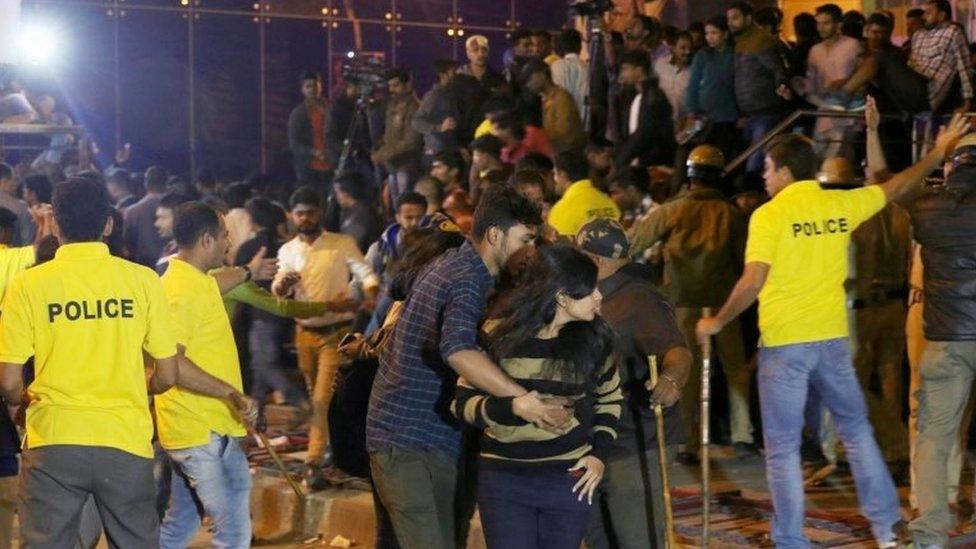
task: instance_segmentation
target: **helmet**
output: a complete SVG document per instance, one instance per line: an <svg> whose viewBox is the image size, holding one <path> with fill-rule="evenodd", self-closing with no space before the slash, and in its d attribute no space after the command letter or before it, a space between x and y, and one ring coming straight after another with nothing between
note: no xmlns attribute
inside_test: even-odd
<svg viewBox="0 0 976 549"><path fill-rule="evenodd" d="M687 174L690 179L708 179L717 178L721 173L725 166L725 159L723 154L716 146L704 144L706 145L700 145L691 150L686 162Z"/></svg>
<svg viewBox="0 0 976 549"><path fill-rule="evenodd" d="M835 156L826 158L821 165L817 178L818 182L825 185L835 185L856 183L857 178L850 162L844 157Z"/></svg>

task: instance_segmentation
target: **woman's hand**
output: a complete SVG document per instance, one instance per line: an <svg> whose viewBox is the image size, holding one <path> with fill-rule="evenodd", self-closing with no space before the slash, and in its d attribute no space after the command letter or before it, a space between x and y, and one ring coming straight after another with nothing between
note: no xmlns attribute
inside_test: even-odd
<svg viewBox="0 0 976 549"><path fill-rule="evenodd" d="M578 500L581 501L585 495L589 504L592 505L593 494L602 480L605 469L604 463L599 459L590 455L581 458L569 471L571 472L584 469L585 471L572 490L574 494L578 492Z"/></svg>

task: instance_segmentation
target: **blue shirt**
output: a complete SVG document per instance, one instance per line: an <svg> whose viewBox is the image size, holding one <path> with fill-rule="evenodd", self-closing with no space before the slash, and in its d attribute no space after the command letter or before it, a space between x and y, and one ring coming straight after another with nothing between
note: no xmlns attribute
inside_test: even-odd
<svg viewBox="0 0 976 549"><path fill-rule="evenodd" d="M381 350L378 369L372 390L366 424L366 445L369 452L386 451L393 447L410 450L441 452L455 458L460 452L460 431L449 409L455 390L457 375L447 364L448 357L460 351L480 349L477 342L479 326L485 313L487 298L494 285L494 280L486 265L469 242L457 249L447 251L418 276L404 304L395 326L391 342Z"/></svg>
<svg viewBox="0 0 976 549"><path fill-rule="evenodd" d="M708 46L699 51L693 58L689 83L687 90L687 108L693 115L705 115L714 122L735 122L738 117L734 87L734 50L732 44L727 44L721 52Z"/></svg>

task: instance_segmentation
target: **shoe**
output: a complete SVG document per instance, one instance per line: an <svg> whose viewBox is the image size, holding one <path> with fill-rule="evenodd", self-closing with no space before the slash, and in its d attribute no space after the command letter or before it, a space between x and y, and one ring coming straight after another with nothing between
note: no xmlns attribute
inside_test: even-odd
<svg viewBox="0 0 976 549"><path fill-rule="evenodd" d="M330 484L327 476L328 472L325 467L311 464L306 464L303 476L305 486L310 490L315 491L319 491L327 488Z"/></svg>
<svg viewBox="0 0 976 549"><path fill-rule="evenodd" d="M737 459L743 459L757 456L759 454L758 449L754 443L738 442L734 442L733 445L734 454Z"/></svg>
<svg viewBox="0 0 976 549"><path fill-rule="evenodd" d="M700 460L697 455L697 454L689 452L678 452L676 459L676 463L686 466L700 466Z"/></svg>

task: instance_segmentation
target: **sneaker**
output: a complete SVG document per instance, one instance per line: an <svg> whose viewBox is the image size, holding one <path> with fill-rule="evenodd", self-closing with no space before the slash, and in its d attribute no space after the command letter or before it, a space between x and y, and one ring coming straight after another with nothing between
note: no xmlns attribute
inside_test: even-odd
<svg viewBox="0 0 976 549"><path fill-rule="evenodd" d="M327 488L330 484L329 480L327 476L328 472L326 468L321 466L310 464L306 464L303 476L305 486L310 490L315 491L319 491Z"/></svg>
<svg viewBox="0 0 976 549"><path fill-rule="evenodd" d="M759 454L758 449L754 443L738 442L733 442L733 448L734 454L737 459L743 459L757 456Z"/></svg>

